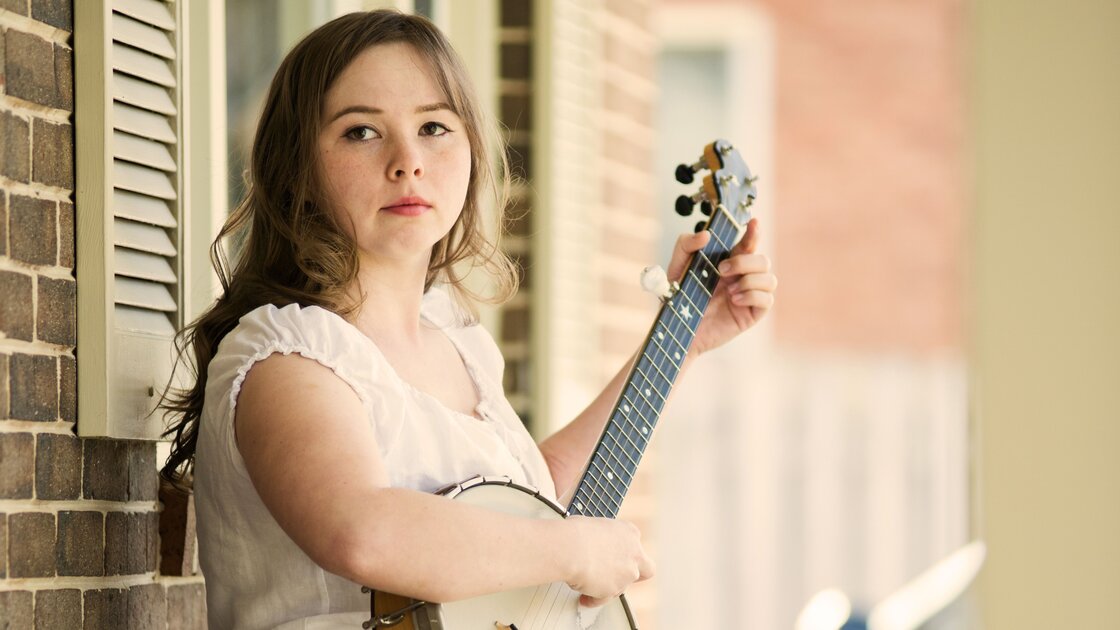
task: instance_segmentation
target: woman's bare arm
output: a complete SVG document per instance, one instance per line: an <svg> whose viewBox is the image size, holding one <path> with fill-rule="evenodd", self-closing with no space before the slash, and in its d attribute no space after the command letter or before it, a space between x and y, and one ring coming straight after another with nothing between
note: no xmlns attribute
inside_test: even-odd
<svg viewBox="0 0 1120 630"><path fill-rule="evenodd" d="M367 586L431 601L446 601L541 583L563 581L579 586L582 593L597 597L610 596L653 571L632 525L601 519L540 520L515 517L412 490L392 488L373 433L357 395L327 368L302 356L276 354L252 366L238 398L235 424L238 446L259 496L282 528L311 559L327 570Z"/></svg>

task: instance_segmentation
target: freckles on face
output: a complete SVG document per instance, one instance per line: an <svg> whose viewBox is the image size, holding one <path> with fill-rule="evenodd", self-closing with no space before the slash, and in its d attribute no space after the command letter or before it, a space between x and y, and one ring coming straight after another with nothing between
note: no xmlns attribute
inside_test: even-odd
<svg viewBox="0 0 1120 630"><path fill-rule="evenodd" d="M407 44L385 44L369 48L354 59L327 92L323 108L323 119L318 143L319 177L327 205L341 227L354 237L361 252L397 256L425 253L452 228L463 207L471 175L469 132L435 79L435 73L430 63Z"/></svg>

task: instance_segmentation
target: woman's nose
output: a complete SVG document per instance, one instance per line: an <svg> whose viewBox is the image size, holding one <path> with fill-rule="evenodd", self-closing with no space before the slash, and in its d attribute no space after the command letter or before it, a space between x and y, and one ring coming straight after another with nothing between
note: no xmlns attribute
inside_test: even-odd
<svg viewBox="0 0 1120 630"><path fill-rule="evenodd" d="M388 165L388 178L395 180L408 177L419 178L423 177L424 170L419 147L409 140L400 140L394 144L390 161Z"/></svg>

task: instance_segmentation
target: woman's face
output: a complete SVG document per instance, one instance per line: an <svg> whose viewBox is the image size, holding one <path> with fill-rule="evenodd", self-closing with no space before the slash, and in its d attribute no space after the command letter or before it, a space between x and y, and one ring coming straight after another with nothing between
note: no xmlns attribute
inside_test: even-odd
<svg viewBox="0 0 1120 630"><path fill-rule="evenodd" d="M432 66L405 43L372 46L354 59L329 89L325 97L323 125L318 140L320 174L330 210L355 240L363 264L427 264L432 246L448 233L464 207L470 175L471 154L467 130L438 85Z"/></svg>

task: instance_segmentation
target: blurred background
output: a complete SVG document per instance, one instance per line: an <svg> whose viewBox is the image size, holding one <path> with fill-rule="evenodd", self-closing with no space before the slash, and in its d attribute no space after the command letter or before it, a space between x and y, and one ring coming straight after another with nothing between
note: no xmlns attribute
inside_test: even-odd
<svg viewBox="0 0 1120 630"><path fill-rule="evenodd" d="M284 52L308 30L346 11L390 6L427 15L445 29L463 56L488 109L505 126L515 175L515 216L505 246L526 272L517 298L482 314L507 356L506 392L531 430L541 438L578 412L642 342L659 304L637 285L642 266L666 263L673 240L702 217L677 217L672 199L695 190L672 180L675 164L696 161L704 145L719 137L731 139L759 179L756 212L780 283L776 308L761 326L700 361L679 386L621 515L639 523L660 567L657 579L635 586L628 595L642 628L792 628L805 603L821 589L839 588L863 611L972 539L986 541L988 559L971 591L925 623L924 628L1120 628L1120 244L1120 212L1112 193L1120 162L1120 7L1114 0L1070 3L944 0L689 0L433 0L292 2L229 0L225 5L229 202L239 199L244 160L264 91Z"/></svg>

